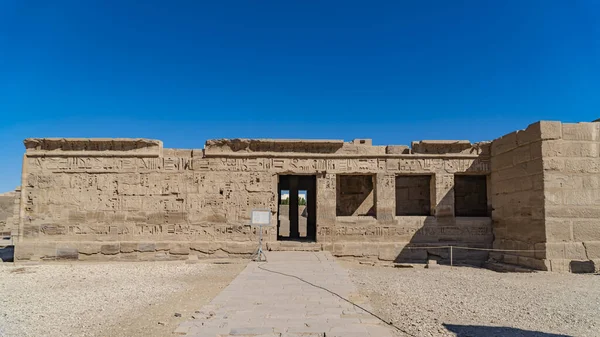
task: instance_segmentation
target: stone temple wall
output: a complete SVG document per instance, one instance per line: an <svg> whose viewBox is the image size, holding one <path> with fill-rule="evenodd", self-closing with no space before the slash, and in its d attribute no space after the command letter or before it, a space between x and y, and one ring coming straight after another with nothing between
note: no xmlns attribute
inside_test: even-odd
<svg viewBox="0 0 600 337"><path fill-rule="evenodd" d="M491 258L507 264L518 265L540 270L583 272L593 272L600 268L600 123L581 123L539 122L531 125L525 130L513 132L492 142L491 173L493 214L495 240L494 248L509 250L533 250L536 252L512 252L492 253Z"/></svg>
<svg viewBox="0 0 600 337"><path fill-rule="evenodd" d="M330 140L288 140L236 139L207 141L204 149L164 149L161 141L141 139L26 139L18 222L12 230L16 240L16 260L47 260L62 259L85 260L135 260L186 259L190 256L248 256L257 246L257 229L248 225L250 210L256 208L271 209L274 226L277 221L278 180L280 175L312 175L316 177L316 242L307 246L331 251L334 255L401 261L423 261L428 258L449 259L447 250L408 250L410 246L453 245L490 248L493 240L491 218L487 216L455 216L454 193L454 175L490 175L490 143L471 144L467 141L416 141L410 146L373 146L370 140L361 139L350 142ZM422 176L430 176L430 209L419 215L397 215L396 198L396 179L400 175L404 182L412 176L421 176L417 184L409 184L418 203L423 204ZM359 211L340 215L336 203L349 193L364 193L359 206L373 203L368 212ZM304 243L277 241L277 227L263 228L267 249L303 249ZM354 192L341 182L344 176L368 176L372 182L372 193ZM455 250L454 260L480 264L487 259L487 252Z"/></svg>

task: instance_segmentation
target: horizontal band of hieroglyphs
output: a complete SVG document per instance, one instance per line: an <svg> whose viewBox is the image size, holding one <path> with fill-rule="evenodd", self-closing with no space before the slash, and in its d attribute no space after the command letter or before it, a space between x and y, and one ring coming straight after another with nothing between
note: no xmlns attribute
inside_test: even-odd
<svg viewBox="0 0 600 337"><path fill-rule="evenodd" d="M487 173L490 169L489 161L476 158L470 159L453 159L433 158L411 159L397 158L375 159L309 159L275 158L185 158L178 157L160 158L122 158L100 157L30 157L28 161L28 170L71 171L124 171L128 172L137 171L183 171L187 170L204 171L262 171L321 172L325 171L330 172L381 172L385 171L396 172L434 172L438 171L457 172L480 172Z"/></svg>

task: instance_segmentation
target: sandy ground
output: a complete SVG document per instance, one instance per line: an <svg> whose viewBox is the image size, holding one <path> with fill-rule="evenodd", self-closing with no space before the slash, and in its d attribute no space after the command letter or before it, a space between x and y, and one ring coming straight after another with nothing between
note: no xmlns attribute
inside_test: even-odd
<svg viewBox="0 0 600 337"><path fill-rule="evenodd" d="M600 275L583 275L540 272L536 273L500 273L478 268L440 266L436 269L375 267L343 262L344 266L350 269L351 278L363 296L367 296L376 314L399 328L399 336L516 336L531 337L576 336L600 336Z"/></svg>
<svg viewBox="0 0 600 337"><path fill-rule="evenodd" d="M226 260L214 265L211 260L192 264L181 262L87 263L59 264L45 264L29 266L0 264L0 336L32 336L59 337L70 336L161 337L170 335L180 322L191 318L197 310L207 303L229 284L245 266L245 260ZM175 313L182 315L175 318Z"/></svg>

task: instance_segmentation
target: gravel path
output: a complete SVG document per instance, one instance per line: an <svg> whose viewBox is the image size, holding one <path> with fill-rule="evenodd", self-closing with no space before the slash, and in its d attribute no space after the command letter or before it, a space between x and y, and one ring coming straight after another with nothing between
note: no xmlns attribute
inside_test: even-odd
<svg viewBox="0 0 600 337"><path fill-rule="evenodd" d="M437 269L373 267L344 262L345 267L349 267L352 280L358 287L361 294L368 297L376 313L408 333L398 335L431 336L524 336L528 337L575 336L600 336L600 275L586 275L543 273L522 274L512 273L498 273L483 269L441 266Z"/></svg>
<svg viewBox="0 0 600 337"><path fill-rule="evenodd" d="M82 336L163 336L170 335L180 321L190 317L195 310L218 294L246 265L239 261L233 264L217 265L204 263L188 264L181 262L164 262L47 264L32 266L14 266L10 264L0 264L0 336L43 336L47 337ZM183 317L174 317L176 312Z"/></svg>

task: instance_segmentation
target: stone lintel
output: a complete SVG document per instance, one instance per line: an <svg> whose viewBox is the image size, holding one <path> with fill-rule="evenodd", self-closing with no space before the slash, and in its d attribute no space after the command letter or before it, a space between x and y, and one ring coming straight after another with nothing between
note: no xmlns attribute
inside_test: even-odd
<svg viewBox="0 0 600 337"><path fill-rule="evenodd" d="M482 148L487 146L487 143L477 143L473 144L467 140L423 140L419 141L414 141L411 143L412 153L419 154L438 154L461 153L481 154L483 152L487 152Z"/></svg>
<svg viewBox="0 0 600 337"><path fill-rule="evenodd" d="M113 156L117 157L122 156L160 156L162 153L163 145L162 141L158 140L135 138L28 138L24 140L27 156Z"/></svg>
<svg viewBox="0 0 600 337"><path fill-rule="evenodd" d="M344 145L344 140L318 140L282 139L215 139L211 140L207 140L205 146L205 155L224 153L230 153L277 152L304 153L334 153Z"/></svg>

